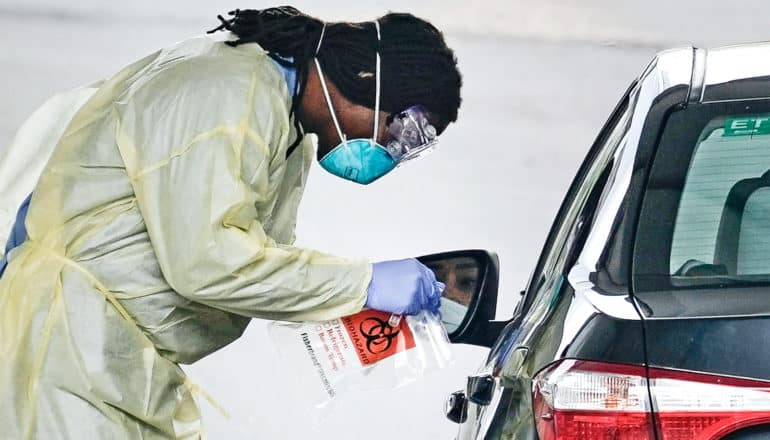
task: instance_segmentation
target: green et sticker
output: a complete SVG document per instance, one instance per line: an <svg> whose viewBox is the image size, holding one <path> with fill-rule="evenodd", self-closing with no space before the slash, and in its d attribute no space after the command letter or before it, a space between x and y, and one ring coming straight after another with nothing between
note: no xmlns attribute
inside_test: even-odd
<svg viewBox="0 0 770 440"><path fill-rule="evenodd" d="M756 116L732 118L727 118L724 129L724 136L740 136L763 135L770 134L770 115L756 115Z"/></svg>

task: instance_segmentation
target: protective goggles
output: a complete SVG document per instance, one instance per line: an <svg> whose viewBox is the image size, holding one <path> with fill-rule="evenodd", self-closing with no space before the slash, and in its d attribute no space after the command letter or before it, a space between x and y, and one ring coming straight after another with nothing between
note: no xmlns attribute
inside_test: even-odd
<svg viewBox="0 0 770 440"><path fill-rule="evenodd" d="M423 156L433 151L438 142L436 129L429 121L429 113L426 108L420 105L415 105L401 112L389 116L386 123L386 131L384 143L388 152L399 165L409 161Z"/></svg>

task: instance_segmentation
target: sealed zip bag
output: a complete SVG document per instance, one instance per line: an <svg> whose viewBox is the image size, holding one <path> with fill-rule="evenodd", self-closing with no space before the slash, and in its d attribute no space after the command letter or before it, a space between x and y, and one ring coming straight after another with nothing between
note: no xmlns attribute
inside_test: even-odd
<svg viewBox="0 0 770 440"><path fill-rule="evenodd" d="M308 399L315 407L330 409L332 403L342 395L352 390L385 390L394 389L415 380L428 373L445 367L452 362L451 348L447 333L438 316L425 311L413 316L404 316L395 326L390 313L373 310L365 310L357 314L322 322L303 322L299 323L273 322L268 325L269 335L283 362L296 380L304 399Z"/></svg>

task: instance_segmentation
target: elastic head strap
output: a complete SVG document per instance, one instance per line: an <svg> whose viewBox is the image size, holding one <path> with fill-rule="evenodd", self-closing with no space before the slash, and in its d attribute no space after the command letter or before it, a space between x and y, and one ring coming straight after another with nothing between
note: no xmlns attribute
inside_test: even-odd
<svg viewBox="0 0 770 440"><path fill-rule="evenodd" d="M347 148L347 141L346 137L342 131L338 120L335 112L331 103L331 99L321 67L317 57L315 57L314 60L319 76L322 88L327 106L332 117L333 122L342 142L343 142Z"/></svg>
<svg viewBox="0 0 770 440"><path fill-rule="evenodd" d="M322 45L323 39L325 34L326 24L327 23L323 23L322 30L318 41L317 46L315 53L315 56L317 56L319 52Z"/></svg>
<svg viewBox="0 0 770 440"><path fill-rule="evenodd" d="M318 42L315 54L314 60L320 80L326 103L341 141L347 146L347 140L342 130L331 102L331 99L323 72L317 57L321 47L325 33L326 23L323 23L322 30Z"/></svg>
<svg viewBox="0 0 770 440"><path fill-rule="evenodd" d="M347 140L345 135L342 130L331 102L331 99L323 72L317 57L319 51L321 47L325 31L326 25L324 22L316 50L316 54L314 61L319 77L327 106L332 117L333 122L341 140L347 148ZM378 46L376 54L376 85L375 102L374 125L372 140L373 144L377 143L377 138L379 127L379 114L381 94L381 61L379 51L379 43L381 40L380 26L378 21L374 21L375 27L377 32Z"/></svg>
<svg viewBox="0 0 770 440"><path fill-rule="evenodd" d="M374 127L373 131L372 142L376 145L379 128L379 123L381 83L381 61L379 51L379 47L381 39L380 24L376 19L374 22L377 34L377 39L378 41L376 55L376 88L374 122Z"/></svg>

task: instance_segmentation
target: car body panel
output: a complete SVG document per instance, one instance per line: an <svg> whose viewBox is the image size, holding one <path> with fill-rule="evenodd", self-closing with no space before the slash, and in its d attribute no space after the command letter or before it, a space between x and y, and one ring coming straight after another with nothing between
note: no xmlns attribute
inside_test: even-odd
<svg viewBox="0 0 770 440"><path fill-rule="evenodd" d="M607 274L608 258L614 255L611 251L626 213L630 188L634 177L636 153L651 111L665 94L674 91L679 102L686 103L694 55L692 47L663 52L652 62L629 92L624 108L618 108L592 149L561 209L516 317L502 333L498 343L491 351L486 365L478 372L493 375L497 385L492 402L485 406L470 403L466 423L460 426L458 439L500 438L535 439L531 400L532 378L546 366L559 359L574 357L639 364L644 362L643 334L640 314L628 290L627 281ZM601 172L604 182L587 217L562 218L574 209L583 214L584 207L573 208L569 206L582 198L588 204L593 195L580 194L581 176ZM607 337L604 348L590 342L597 332ZM620 136L609 150L602 147L611 135Z"/></svg>
<svg viewBox="0 0 770 440"><path fill-rule="evenodd" d="M702 373L770 380L770 354L756 353L756 347L733 342L765 337L770 331L769 321L756 314L770 314L770 302L749 289L727 299L714 292L699 298L683 295L648 295L633 292L632 272L637 244L657 240L653 235L636 236L650 172L668 122L705 106L747 105L744 111L764 109L770 112L770 42L706 50L687 47L661 52L635 82L598 136L560 208L533 275L512 320L501 333L484 366L476 373L492 379L494 388L489 404L468 403L467 421L460 426L457 439L536 439L532 406L532 381L537 374L552 363L571 358L694 371ZM731 434L729 439L742 439L768 432L767 426Z"/></svg>

